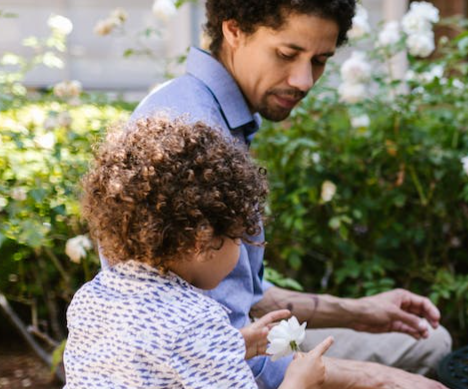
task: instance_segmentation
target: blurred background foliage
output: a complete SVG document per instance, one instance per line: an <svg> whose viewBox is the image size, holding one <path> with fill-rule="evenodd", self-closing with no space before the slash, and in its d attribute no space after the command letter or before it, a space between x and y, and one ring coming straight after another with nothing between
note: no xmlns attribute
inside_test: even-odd
<svg viewBox="0 0 468 389"><path fill-rule="evenodd" d="M442 39L437 54L425 59L409 57L410 69L404 81L389 78L388 59L404 45L404 36L390 48L376 47L366 53L371 72L366 82L366 96L351 103L344 101L337 88L325 76L285 123L264 123L262 131L253 144L253 152L267 169L271 187L269 217L265 228L269 243L266 250L266 259L275 269L300 283L305 289L352 297L370 295L397 287L403 287L428 297L441 308L444 323L455 337L455 346L467 343L466 326L468 310L468 174L465 157L468 153L468 93L466 82L468 74L468 34L465 21L458 19L459 35L453 40ZM326 69L329 75L340 74L340 68ZM374 41L375 34L362 37Z"/></svg>

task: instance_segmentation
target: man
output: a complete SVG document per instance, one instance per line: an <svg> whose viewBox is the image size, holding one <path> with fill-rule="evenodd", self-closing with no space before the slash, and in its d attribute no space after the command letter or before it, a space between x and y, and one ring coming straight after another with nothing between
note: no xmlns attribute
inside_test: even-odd
<svg viewBox="0 0 468 389"><path fill-rule="evenodd" d="M335 53L336 47L344 43L355 9L355 0L270 0L266 1L244 0L206 0L207 20L206 31L211 40L210 48L211 54L192 48L187 59L187 74L162 86L145 98L133 114L133 119L164 111L173 117L183 114L192 120L201 120L210 125L218 127L248 145L253 135L259 128L260 116L275 121L283 120L308 92L324 71L327 60ZM210 295L231 310L230 317L232 324L238 328L244 328L250 321L249 315L257 317L276 309L287 308L302 321L307 321L309 328L342 328L330 330L309 330L305 344L309 349L331 332L335 337L336 343L329 354L335 357L324 358L328 376L323 388L371 388L428 389L445 388L441 384L423 377L373 362L378 362L427 374L434 369L440 358L450 351L451 339L447 332L439 326L440 315L436 307L427 299L403 290L397 290L357 300L292 292L271 285L263 280L263 249L243 244L237 267ZM284 358L274 363L264 355L251 359L250 364L260 388L277 388L291 358Z"/></svg>

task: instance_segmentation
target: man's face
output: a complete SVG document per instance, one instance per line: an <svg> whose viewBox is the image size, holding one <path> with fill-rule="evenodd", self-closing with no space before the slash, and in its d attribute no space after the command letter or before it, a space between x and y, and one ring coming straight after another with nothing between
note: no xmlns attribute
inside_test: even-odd
<svg viewBox="0 0 468 389"><path fill-rule="evenodd" d="M339 31L337 23L331 20L312 15L300 14L292 14L287 17L283 26L278 30L266 27L260 27L252 34L248 35L239 30L235 31L231 29L236 35L222 48L221 59L236 80L248 102L252 112L259 112L264 118L274 121L281 121L288 117L291 111L308 92L323 73L327 59L334 54Z"/></svg>

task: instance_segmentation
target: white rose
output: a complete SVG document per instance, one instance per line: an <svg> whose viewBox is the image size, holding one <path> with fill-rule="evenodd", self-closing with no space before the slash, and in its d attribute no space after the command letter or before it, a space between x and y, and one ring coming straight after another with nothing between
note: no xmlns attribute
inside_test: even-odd
<svg viewBox="0 0 468 389"><path fill-rule="evenodd" d="M358 39L362 37L371 31L370 26L368 20L368 13L366 9L358 3L356 10L356 13L352 20L352 28L348 31L347 35L349 39Z"/></svg>
<svg viewBox="0 0 468 389"><path fill-rule="evenodd" d="M94 34L102 36L109 35L118 24L118 19L112 18L108 18L103 20L99 20L96 24L93 30Z"/></svg>
<svg viewBox="0 0 468 389"><path fill-rule="evenodd" d="M351 57L344 62L341 67L341 75L344 82L349 83L358 83L365 82L369 80L371 75L371 68L363 52L356 51L351 54Z"/></svg>
<svg viewBox="0 0 468 389"><path fill-rule="evenodd" d="M332 182L327 180L323 182L321 190L321 198L323 202L328 202L332 200L336 193L337 189L336 185Z"/></svg>
<svg viewBox="0 0 468 389"><path fill-rule="evenodd" d="M397 43L401 38L399 23L396 21L386 22L378 36L378 46L382 46L384 47L393 45Z"/></svg>
<svg viewBox="0 0 468 389"><path fill-rule="evenodd" d="M352 104L358 103L362 101L366 98L366 90L365 85L361 84L348 83L344 82L346 83L341 84L338 91L340 96L340 100L347 103Z"/></svg>
<svg viewBox="0 0 468 389"><path fill-rule="evenodd" d="M64 112L60 112L57 116L57 122L58 126L63 127L68 127L70 126L72 122L72 118L69 112L63 111Z"/></svg>
<svg viewBox="0 0 468 389"><path fill-rule="evenodd" d="M458 79L454 79L452 82L453 87L459 89L463 89L465 88L465 84L461 81Z"/></svg>
<svg viewBox="0 0 468 389"><path fill-rule="evenodd" d="M410 8L410 12L414 13L427 20L432 23L436 23L440 20L439 15L439 10L430 3L428 2L422 1L420 2L412 2Z"/></svg>
<svg viewBox="0 0 468 389"><path fill-rule="evenodd" d="M59 15L51 15L48 20L47 22L49 27L55 32L57 32L61 34L66 35L70 34L73 29L73 25L69 18Z"/></svg>
<svg viewBox="0 0 468 389"><path fill-rule="evenodd" d="M316 152L312 154L312 160L315 164L319 164L321 160L321 157L319 153L317 152Z"/></svg>
<svg viewBox="0 0 468 389"><path fill-rule="evenodd" d="M1 196L0 197L0 211L1 211L7 206L8 202L9 201L5 198Z"/></svg>
<svg viewBox="0 0 468 389"><path fill-rule="evenodd" d="M266 351L266 353L271 355L272 361L275 361L292 353L299 350L299 346L303 341L305 337L305 328L307 324L305 321L301 326L296 318L293 316L287 320L283 320L277 325L270 330L267 338L270 343Z"/></svg>
<svg viewBox="0 0 468 389"><path fill-rule="evenodd" d="M431 55L435 48L434 35L432 31L418 34L413 34L408 37L406 43L408 50L410 54L416 57L420 57L425 58Z"/></svg>
<svg viewBox="0 0 468 389"><path fill-rule="evenodd" d="M53 91L56 96L62 98L75 97L79 96L82 90L82 87L80 82L75 80L71 81L64 81L59 83L54 86Z"/></svg>
<svg viewBox="0 0 468 389"><path fill-rule="evenodd" d="M68 255L72 262L76 263L80 263L81 259L86 257L87 254L86 251L92 249L92 244L88 237L84 235L79 235L70 239L66 242L65 253Z"/></svg>
<svg viewBox="0 0 468 389"><path fill-rule="evenodd" d="M370 119L368 115L366 114L364 114L359 116L353 117L351 119L351 124L353 128L364 128L369 127L370 123Z"/></svg>
<svg viewBox="0 0 468 389"><path fill-rule="evenodd" d="M444 70L445 70L443 65L436 65L432 67L430 71L422 73L421 76L422 81L426 83L430 83L432 82L437 78L441 80L443 79L444 74Z"/></svg>
<svg viewBox="0 0 468 389"><path fill-rule="evenodd" d="M48 130L52 130L58 127L58 122L55 116L50 116L46 118L43 125L44 129Z"/></svg>
<svg viewBox="0 0 468 389"><path fill-rule="evenodd" d="M56 139L54 133L50 132L48 132L48 133L44 135L36 136L34 140L37 145L42 148L48 150L52 150L54 147L56 143Z"/></svg>
<svg viewBox="0 0 468 389"><path fill-rule="evenodd" d="M128 14L125 9L124 9L120 7L115 9L114 9L110 15L110 18L113 19L117 20L121 23L125 22L128 18Z"/></svg>
<svg viewBox="0 0 468 389"><path fill-rule="evenodd" d="M173 0L155 0L152 9L153 14L159 19L166 21L175 15L177 11L177 9Z"/></svg>
<svg viewBox="0 0 468 389"><path fill-rule="evenodd" d="M466 157L461 158L461 164L462 162L464 172L468 175L468 156L464 156Z"/></svg>
<svg viewBox="0 0 468 389"><path fill-rule="evenodd" d="M25 189L21 187L16 187L11 190L10 195L14 200L18 201L22 201L26 200L27 196L27 193Z"/></svg>
<svg viewBox="0 0 468 389"><path fill-rule="evenodd" d="M407 35L416 34L427 32L432 30L432 24L426 19L413 12L408 12L403 18L401 23L402 29Z"/></svg>

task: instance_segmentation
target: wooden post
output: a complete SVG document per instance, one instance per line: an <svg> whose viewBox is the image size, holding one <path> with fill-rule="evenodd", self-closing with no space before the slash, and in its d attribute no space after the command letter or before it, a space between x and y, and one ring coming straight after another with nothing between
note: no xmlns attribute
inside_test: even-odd
<svg viewBox="0 0 468 389"><path fill-rule="evenodd" d="M396 20L396 21L400 21L408 9L409 1L407 0L384 0L383 4L383 8L384 20L388 22ZM404 80L408 69L408 63L407 54L405 51L398 54L394 57L391 60L390 66L393 79L398 80ZM402 93L406 93L407 89L403 84L400 91Z"/></svg>

